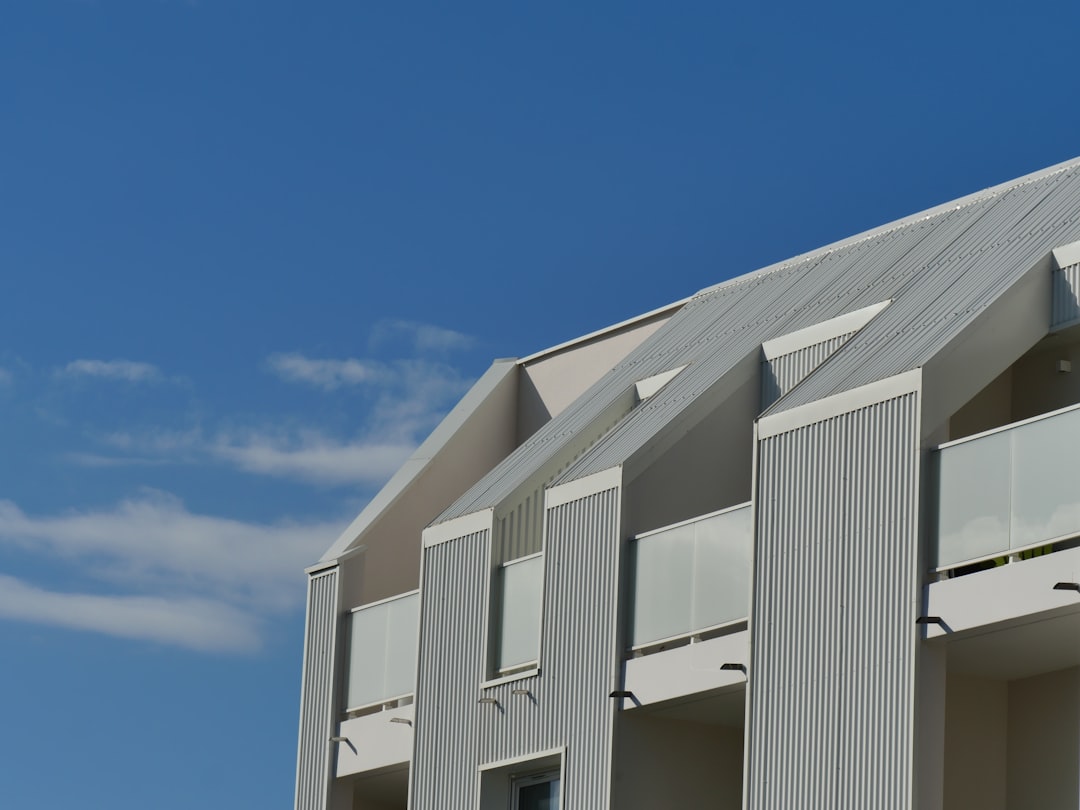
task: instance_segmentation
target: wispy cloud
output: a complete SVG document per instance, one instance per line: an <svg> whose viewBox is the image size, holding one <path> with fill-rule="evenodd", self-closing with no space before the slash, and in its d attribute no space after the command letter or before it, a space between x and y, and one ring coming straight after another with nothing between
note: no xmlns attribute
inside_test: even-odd
<svg viewBox="0 0 1080 810"><path fill-rule="evenodd" d="M11 385L14 381L13 374L7 369L0 367L0 386Z"/></svg>
<svg viewBox="0 0 1080 810"><path fill-rule="evenodd" d="M329 391L342 387L377 382L384 378L384 369L378 364L353 358L342 359L313 359L296 352L275 354L267 358L267 367L280 378L286 381L311 385Z"/></svg>
<svg viewBox="0 0 1080 810"><path fill-rule="evenodd" d="M303 582L298 572L318 555L338 533L341 524L326 521L254 523L190 512L180 500L168 494L148 490L111 508L54 515L27 515L12 501L0 501L0 542L76 565L81 573L109 585L113 593L57 593L8 576L0 580L0 617L73 627L199 649L251 650L258 645L260 627L268 615L294 609L302 600Z"/></svg>
<svg viewBox="0 0 1080 810"><path fill-rule="evenodd" d="M57 371L57 376L72 378L95 378L136 383L145 382L156 382L163 378L159 369L153 364L123 359L104 360L96 359L77 359Z"/></svg>
<svg viewBox="0 0 1080 810"><path fill-rule="evenodd" d="M257 623L252 616L222 602L191 598L173 599L149 596L117 596L57 592L40 589L13 577L0 574L0 618L102 633L125 638L169 644L200 651L248 652L259 648L260 641Z"/></svg>
<svg viewBox="0 0 1080 810"><path fill-rule="evenodd" d="M442 353L469 349L476 343L472 337L459 332L434 325L405 320L384 320L375 324L371 331L370 344L375 347L397 340L406 340L413 350L421 354L433 352Z"/></svg>
<svg viewBox="0 0 1080 810"><path fill-rule="evenodd" d="M408 458L415 446L414 442L404 441L397 442L375 440L347 442L337 441L316 432L306 431L298 436L251 433L240 436L222 435L211 447L211 452L217 457L251 473L299 479L315 483L335 485L355 483L377 485L385 481Z"/></svg>

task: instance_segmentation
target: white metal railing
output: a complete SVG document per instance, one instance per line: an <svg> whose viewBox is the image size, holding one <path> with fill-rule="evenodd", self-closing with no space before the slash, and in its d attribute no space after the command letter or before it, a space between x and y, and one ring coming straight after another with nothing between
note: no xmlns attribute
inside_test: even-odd
<svg viewBox="0 0 1080 810"><path fill-rule="evenodd" d="M748 614L750 589L752 538L751 508L748 503L639 535L631 540L632 585L630 591L630 641L634 650L697 634L745 620Z"/></svg>
<svg viewBox="0 0 1080 810"><path fill-rule="evenodd" d="M347 630L348 652L345 682L345 703L348 713L400 700L411 695L414 690L419 621L419 591L414 591L354 609L348 614Z"/></svg>
<svg viewBox="0 0 1080 810"><path fill-rule="evenodd" d="M935 571L1021 552L1080 534L1080 480L1076 467L1080 452L1080 404L940 446L936 455L937 481L936 546L930 560Z"/></svg>

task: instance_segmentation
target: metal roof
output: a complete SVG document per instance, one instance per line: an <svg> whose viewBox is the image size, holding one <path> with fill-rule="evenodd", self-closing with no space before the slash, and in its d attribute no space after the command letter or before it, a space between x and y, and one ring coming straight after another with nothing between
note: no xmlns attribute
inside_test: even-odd
<svg viewBox="0 0 1080 810"><path fill-rule="evenodd" d="M1080 158L964 198L704 290L689 300L670 320L556 418L550 421L445 512L440 521L498 505L635 381L688 363L688 368L636 408L555 479L557 484L625 463L707 392L725 384L724 378L765 341L889 298L894 302L767 412L776 413L924 365L1054 247L1080 239Z"/></svg>

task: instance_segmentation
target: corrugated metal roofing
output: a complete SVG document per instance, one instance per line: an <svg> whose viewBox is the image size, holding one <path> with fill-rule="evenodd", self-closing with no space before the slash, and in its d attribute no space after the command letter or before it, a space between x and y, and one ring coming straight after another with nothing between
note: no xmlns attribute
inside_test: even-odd
<svg viewBox="0 0 1080 810"><path fill-rule="evenodd" d="M655 333L555 419L548 423L439 517L441 521L497 505L634 381L686 364L690 367L634 410L557 479L558 484L624 463L765 341L889 298L894 302L801 383L768 410L778 412L922 366L1054 247L1080 239L1080 158L936 208L702 291Z"/></svg>

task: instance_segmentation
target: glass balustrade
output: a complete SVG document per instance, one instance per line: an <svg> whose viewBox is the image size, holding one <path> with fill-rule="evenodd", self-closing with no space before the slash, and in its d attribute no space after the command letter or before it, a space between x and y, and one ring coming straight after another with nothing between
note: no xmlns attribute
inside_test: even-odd
<svg viewBox="0 0 1080 810"><path fill-rule="evenodd" d="M633 580L631 591L631 646L637 649L666 640L688 636L744 619L748 616L751 568L752 532L750 503L638 536L631 541Z"/></svg>
<svg viewBox="0 0 1080 810"><path fill-rule="evenodd" d="M935 569L944 569L1020 551L1080 534L1080 478L1073 467L1080 455L1080 405L990 433L942 446L936 454L938 486Z"/></svg>
<svg viewBox="0 0 1080 810"><path fill-rule="evenodd" d="M346 705L350 711L384 703L410 695L414 690L419 619L419 593L414 592L355 609L348 616L348 660L346 678Z"/></svg>
<svg viewBox="0 0 1080 810"><path fill-rule="evenodd" d="M542 553L506 562L501 569L498 585L498 598L502 613L497 652L497 668L500 673L514 671L538 660L539 648L540 620L542 604L544 562Z"/></svg>

